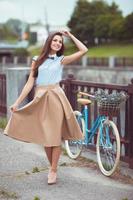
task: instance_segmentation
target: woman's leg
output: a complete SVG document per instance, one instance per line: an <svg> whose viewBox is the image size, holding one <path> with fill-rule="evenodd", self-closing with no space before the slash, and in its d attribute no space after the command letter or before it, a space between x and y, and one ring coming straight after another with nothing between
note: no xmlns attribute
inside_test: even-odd
<svg viewBox="0 0 133 200"><path fill-rule="evenodd" d="M56 174L58 163L60 157L61 151L61 146L56 146L52 147L45 147L46 154L50 163L51 166L48 174L48 184L52 184L56 183Z"/></svg>
<svg viewBox="0 0 133 200"><path fill-rule="evenodd" d="M46 154L51 166L52 166L52 153L53 147L44 147L45 149Z"/></svg>
<svg viewBox="0 0 133 200"><path fill-rule="evenodd" d="M52 150L52 161L51 170L55 172L57 171L58 162L60 157L61 151L61 146L54 146Z"/></svg>

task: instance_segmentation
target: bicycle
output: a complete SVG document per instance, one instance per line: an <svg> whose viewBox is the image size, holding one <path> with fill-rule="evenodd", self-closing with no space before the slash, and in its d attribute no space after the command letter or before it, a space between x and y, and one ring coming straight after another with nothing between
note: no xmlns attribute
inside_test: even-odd
<svg viewBox="0 0 133 200"><path fill-rule="evenodd" d="M106 98L102 98L102 95L97 95L97 102L99 110L99 114L97 117L94 121L92 126L89 131L88 127L89 109L89 105L92 103L90 99L80 98L77 99L78 102L83 108L81 112L77 111L74 111L75 116L82 131L84 138L84 140L72 141L66 140L65 143L67 153L70 158L75 159L80 156L83 146L87 146L92 143L94 136L97 134L96 150L97 156L98 165L102 173L106 176L111 176L115 171L118 165L120 158L120 139L118 130L114 122L110 120L109 119L109 115L117 115L120 108L120 101L118 102L117 103L113 97L113 104L111 98L111 104L107 99L107 95ZM96 100L96 96L87 93L81 92L79 92L80 95L90 97Z"/></svg>

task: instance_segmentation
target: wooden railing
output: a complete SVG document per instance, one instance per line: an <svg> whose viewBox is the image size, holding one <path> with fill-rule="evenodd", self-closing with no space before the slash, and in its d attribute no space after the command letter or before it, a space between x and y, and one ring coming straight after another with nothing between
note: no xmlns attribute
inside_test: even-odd
<svg viewBox="0 0 133 200"><path fill-rule="evenodd" d="M132 82L127 85L119 85L107 84L97 83L85 81L76 80L73 75L69 75L67 79L61 81L60 84L61 86L64 90L68 99L70 102L74 110L80 109L80 108L77 102L77 95L78 91L82 91L92 93L97 90L101 88L102 89L107 90L108 93L112 93L114 90L117 91L124 91L128 94L129 98L128 98L127 102L122 104L118 117L112 118L115 122L118 127L120 135L121 141L121 160L122 160L128 163L130 168L133 168L133 79L130 81ZM2 116L6 115L7 110L6 105L6 77L4 74L0 74L0 116ZM93 103L90 110L91 111L90 120L89 118L90 124L97 116L98 112L96 103ZM28 96L30 101L33 99L34 95L34 86Z"/></svg>
<svg viewBox="0 0 133 200"><path fill-rule="evenodd" d="M114 67L133 67L133 57L86 57L85 65L88 66L94 66L105 67L109 67L110 65L110 59L112 60L113 58L113 63ZM17 64L25 64L30 65L32 58L33 57L19 56L18 57L16 56L7 57L9 56L2 56L4 57L0 57L0 65ZM81 59L77 61L72 63L71 65L83 65L84 61Z"/></svg>

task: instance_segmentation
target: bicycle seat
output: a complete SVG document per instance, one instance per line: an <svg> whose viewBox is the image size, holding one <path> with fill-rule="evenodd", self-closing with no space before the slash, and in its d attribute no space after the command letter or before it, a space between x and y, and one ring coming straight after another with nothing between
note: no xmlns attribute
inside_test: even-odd
<svg viewBox="0 0 133 200"><path fill-rule="evenodd" d="M91 104L91 100L82 98L78 98L77 101L79 103L82 105L84 105Z"/></svg>

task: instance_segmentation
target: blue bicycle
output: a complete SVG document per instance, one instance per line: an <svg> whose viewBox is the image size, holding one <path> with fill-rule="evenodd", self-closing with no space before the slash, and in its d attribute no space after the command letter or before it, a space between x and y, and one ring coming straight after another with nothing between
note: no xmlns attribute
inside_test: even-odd
<svg viewBox="0 0 133 200"><path fill-rule="evenodd" d="M109 119L108 114L107 116L104 111L101 115L101 112L98 116L93 123L92 127L91 127L89 131L88 127L89 111L89 106L87 106L93 102L90 99L81 97L84 96L90 98L96 99L96 97L87 93L81 92L78 93L82 96L77 99L78 103L83 107L82 112L76 111L74 111L75 115L75 116L82 131L84 138L84 140L72 141L66 140L65 143L67 153L70 158L75 159L81 154L83 146L87 146L91 144L92 142L94 146L94 137L97 133L96 146L97 159L99 167L101 171L104 175L109 176L113 174L119 162L120 158L120 139L118 130L114 122L110 120ZM103 108L102 105L99 108L99 110L105 111L105 107L107 110L107 105L109 109L110 107L110 112L119 110L119 105L113 104L106 103L106 107L105 106L105 101Z"/></svg>

